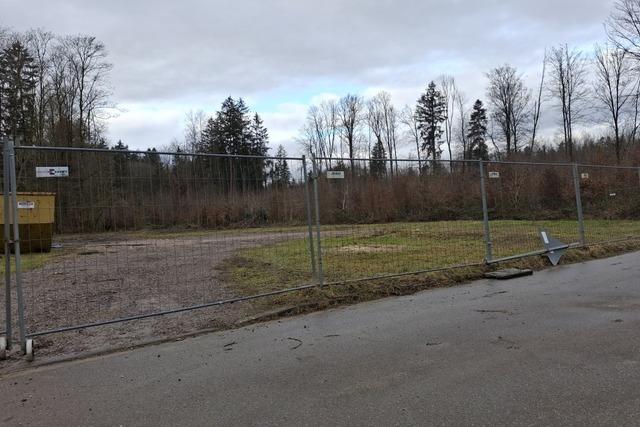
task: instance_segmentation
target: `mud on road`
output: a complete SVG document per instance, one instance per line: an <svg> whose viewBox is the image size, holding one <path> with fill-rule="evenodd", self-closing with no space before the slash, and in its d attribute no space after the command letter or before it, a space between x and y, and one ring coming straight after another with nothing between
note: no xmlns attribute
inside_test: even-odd
<svg viewBox="0 0 640 427"><path fill-rule="evenodd" d="M31 333L154 313L242 296L226 278L221 268L223 263L242 249L263 246L273 250L273 244L290 239L304 239L307 235L303 232L284 232L257 232L243 233L215 232L192 235L141 237L114 234L71 236L56 239L63 245L63 249L48 255L31 255L32 257L47 256L45 264L23 273L27 333ZM230 327L251 314L251 306L247 304L226 304L220 306L151 318L36 337L35 341L38 357L64 356L136 345L148 341L169 338L206 329L218 329ZM16 312L14 304L14 334L17 338ZM4 306L4 290L0 302Z"/></svg>

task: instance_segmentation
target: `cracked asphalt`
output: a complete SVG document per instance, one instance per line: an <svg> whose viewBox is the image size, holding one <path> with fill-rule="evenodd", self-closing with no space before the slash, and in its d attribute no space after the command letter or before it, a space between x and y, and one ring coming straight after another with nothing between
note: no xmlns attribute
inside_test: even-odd
<svg viewBox="0 0 640 427"><path fill-rule="evenodd" d="M391 298L128 351L21 371L1 377L2 399L0 421L1 425L151 425L155 426L194 425L624 425L640 425L640 252L612 258L552 268L527 277L506 281L485 280L451 288L437 289L399 298Z"/></svg>

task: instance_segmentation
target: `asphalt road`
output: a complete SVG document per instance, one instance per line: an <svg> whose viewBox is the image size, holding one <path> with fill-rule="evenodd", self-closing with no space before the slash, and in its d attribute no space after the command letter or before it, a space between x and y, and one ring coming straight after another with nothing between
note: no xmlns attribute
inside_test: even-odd
<svg viewBox="0 0 640 427"><path fill-rule="evenodd" d="M116 354L25 371L0 378L2 425L383 425L550 425L640 425L640 252L608 259L550 269L530 277L505 282L485 281L327 311L224 333L217 333Z"/></svg>

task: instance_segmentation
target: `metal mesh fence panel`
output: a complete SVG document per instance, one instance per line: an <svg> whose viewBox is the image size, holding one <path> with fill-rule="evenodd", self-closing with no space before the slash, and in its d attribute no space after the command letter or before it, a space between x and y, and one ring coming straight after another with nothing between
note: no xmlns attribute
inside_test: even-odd
<svg viewBox="0 0 640 427"><path fill-rule="evenodd" d="M318 159L318 163L323 165L318 178L321 211L323 260L325 276L328 281L340 281L387 275L399 274L481 262L484 258L484 251L479 172L478 163L467 164L410 160L387 161L375 160L355 160L352 165L339 160Z"/></svg>
<svg viewBox="0 0 640 427"><path fill-rule="evenodd" d="M302 159L286 159L286 172L274 165L285 166L285 159L200 156L177 154L141 153L115 150L99 151L33 150L17 149L17 186L25 218L38 212L39 219L21 222L22 258L26 321L30 334L176 310L281 289L291 284L311 281L311 263ZM36 167L53 171L51 176L37 175ZM66 168L69 176L54 176L56 168Z"/></svg>
<svg viewBox="0 0 640 427"><path fill-rule="evenodd" d="M563 164L396 159L315 159L313 165L302 158L283 158L19 146L16 151L17 214L20 232L22 276L27 335L31 337L113 323L119 326L90 336L102 345L116 334L131 335L120 343L130 344L142 336L163 337L210 327L237 324L241 319L298 304L312 304L323 294L312 292L298 295L298 299L281 298L281 293L306 290L323 283L340 283L432 271L542 252L541 229L567 244L600 242L640 237L640 174L639 169ZM248 300L256 303L246 310L230 303ZM17 303L12 306L14 337L17 332ZM154 316L189 311L186 315L158 318ZM133 324L118 322L149 317L146 321ZM11 300L18 301L17 278ZM5 288L0 294L0 304L6 304Z"/></svg>
<svg viewBox="0 0 640 427"><path fill-rule="evenodd" d="M640 169L634 168L591 166L579 166L579 172L582 202L585 220L585 235L587 243L596 243L623 239L640 236Z"/></svg>
<svg viewBox="0 0 640 427"><path fill-rule="evenodd" d="M544 249L540 235L540 230L546 230L553 237L568 244L579 242L580 238L572 165L524 164L513 164L493 162L485 162L485 168L487 187L487 198L494 260Z"/></svg>

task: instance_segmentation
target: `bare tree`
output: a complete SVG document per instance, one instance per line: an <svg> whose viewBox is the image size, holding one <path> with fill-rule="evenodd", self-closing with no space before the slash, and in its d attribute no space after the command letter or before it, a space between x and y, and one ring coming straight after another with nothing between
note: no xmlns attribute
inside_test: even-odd
<svg viewBox="0 0 640 427"><path fill-rule="evenodd" d="M395 160L395 171L398 172L398 156L397 152L398 142L398 125L400 118L398 113L392 103L391 96L388 92L382 91L366 102L367 116L367 123L370 130L378 142L385 146L389 157L390 171L392 176L394 172L394 158Z"/></svg>
<svg viewBox="0 0 640 427"><path fill-rule="evenodd" d="M529 113L530 91L526 88L522 77L515 68L509 65L505 65L491 70L487 75L489 82L487 93L493 119L500 128L505 143L507 156L518 151L519 138L526 132L526 121Z"/></svg>
<svg viewBox="0 0 640 427"><path fill-rule="evenodd" d="M351 173L355 173L355 167L354 156L356 148L358 132L362 119L361 115L364 103L361 97L353 94L348 94L338 101L338 119L343 139L347 145L351 168Z"/></svg>
<svg viewBox="0 0 640 427"><path fill-rule="evenodd" d="M75 81L69 68L68 57L63 45L57 43L52 50L48 71L49 75L48 79L51 87L50 92L49 111L50 109L49 117L51 133L51 139L54 145L73 145L73 119L75 107L76 91Z"/></svg>
<svg viewBox="0 0 640 427"><path fill-rule="evenodd" d="M324 157L325 152L324 137L324 123L319 108L315 105L311 105L308 110L305 122L301 131L300 143L303 145L303 151L310 154L313 157Z"/></svg>
<svg viewBox="0 0 640 427"><path fill-rule="evenodd" d="M545 51L543 61L542 71L541 75L540 84L538 88L537 98L534 102L533 106L532 121L532 126L530 147L530 151L529 155L532 157L534 152L540 116L541 114L541 108L543 101L543 94L545 79L547 56L546 49Z"/></svg>
<svg viewBox="0 0 640 427"><path fill-rule="evenodd" d="M335 143L339 133L338 110L337 102L334 100L326 100L317 105L310 106L308 111L306 120L302 130L302 136L300 140L306 152L310 153L314 156L322 158L326 169L331 169L333 165L331 160L336 153Z"/></svg>
<svg viewBox="0 0 640 427"><path fill-rule="evenodd" d="M573 160L574 152L573 129L575 125L585 118L587 104L586 102L589 94L587 76L587 64L582 53L575 49L570 49L566 44L552 49L549 58L549 64L551 68L549 87L551 94L556 99L558 108L562 111L562 121L564 136L564 143L565 153L569 159Z"/></svg>
<svg viewBox="0 0 640 427"><path fill-rule="evenodd" d="M605 27L610 40L617 49L622 50L631 58L635 59L636 61L640 60L640 0L617 0L611 14L605 23ZM632 116L629 120L629 136L631 141L635 141L638 129L640 125L640 80L636 82L635 92L632 98Z"/></svg>
<svg viewBox="0 0 640 427"><path fill-rule="evenodd" d="M605 23L605 27L610 40L617 48L623 50L636 59L640 59L640 0L617 0L614 6L614 9L610 16Z"/></svg>
<svg viewBox="0 0 640 427"><path fill-rule="evenodd" d="M628 129L627 133L629 136L629 142L635 142L636 140L638 129L640 126L640 79L637 80L633 87L633 93L631 97L631 112L630 117L626 121L625 128Z"/></svg>
<svg viewBox="0 0 640 427"><path fill-rule="evenodd" d="M621 158L622 140L621 130L622 122L622 115L626 105L632 98L635 92L634 81L627 51L621 49L595 45L595 84L594 91L596 98L610 117L610 123L613 129L616 159L619 164Z"/></svg>
<svg viewBox="0 0 640 427"><path fill-rule="evenodd" d="M498 160L502 159L502 152L496 140L496 121L494 117L490 117L487 132L487 136L491 142L494 148L495 156Z"/></svg>
<svg viewBox="0 0 640 427"><path fill-rule="evenodd" d="M367 125L369 129L373 134L378 144L384 146L384 115L379 94L367 101L366 105L367 111ZM392 176L393 174L393 165L392 161L393 157L393 153L389 153L391 167L390 170Z"/></svg>
<svg viewBox="0 0 640 427"><path fill-rule="evenodd" d="M313 156L316 154L317 144L317 140L315 137L315 133L312 128L309 124L308 117L302 126L299 131L299 135L295 139L298 144L301 148L301 153L307 155Z"/></svg>
<svg viewBox="0 0 640 427"><path fill-rule="evenodd" d="M326 156L328 157L328 167L332 168L332 158L335 153L335 143L339 133L338 112L337 100L333 99L321 101L319 109L324 128L324 143Z"/></svg>
<svg viewBox="0 0 640 427"><path fill-rule="evenodd" d="M455 102L457 107L458 113L456 131L458 142L462 149L462 158L467 160L468 156L468 142L467 133L468 115L468 111L466 107L466 99L465 95L461 91L457 91L455 98Z"/></svg>
<svg viewBox="0 0 640 427"><path fill-rule="evenodd" d="M420 146L421 140L419 124L416 118L415 110L408 105L405 105L400 115L400 119L401 123L405 125L411 140L415 143L418 162L419 170L422 170L421 151Z"/></svg>
<svg viewBox="0 0 640 427"><path fill-rule="evenodd" d="M188 152L198 152L203 151L201 145L202 141L201 139L203 130L205 129L207 119L204 111L200 110L195 111L191 110L185 114L185 128L184 132L185 144L184 149Z"/></svg>
<svg viewBox="0 0 640 427"><path fill-rule="evenodd" d="M78 128L80 144L91 141L91 126L92 116L99 109L105 107L103 103L108 97L105 80L108 72L113 66L106 61L107 54L105 45L92 36L77 35L65 38L63 42L67 54L67 58L77 92L78 120L79 124ZM86 127L86 138L85 135L85 125Z"/></svg>
<svg viewBox="0 0 640 427"><path fill-rule="evenodd" d="M384 139L387 146L392 170L393 170L393 161L395 158L395 165L396 173L398 170L398 160L397 147L398 143L397 136L398 114L392 103L391 95L387 92L383 91L376 96L379 100L379 105L381 109L383 121Z"/></svg>
<svg viewBox="0 0 640 427"><path fill-rule="evenodd" d="M46 113L46 109L50 94L50 88L48 78L48 71L50 64L50 49L54 39L54 35L50 32L39 29L28 31L26 38L27 38L27 45L36 62L37 72L36 114L37 112L35 135L35 139L38 145L42 145L44 141L46 122L45 124Z"/></svg>
<svg viewBox="0 0 640 427"><path fill-rule="evenodd" d="M448 75L444 75L440 77L441 92L444 100L445 109L444 135L450 160L453 159L452 147L453 137L453 129L456 118L456 98L458 91L454 77ZM450 167L452 167L453 163L450 163Z"/></svg>

